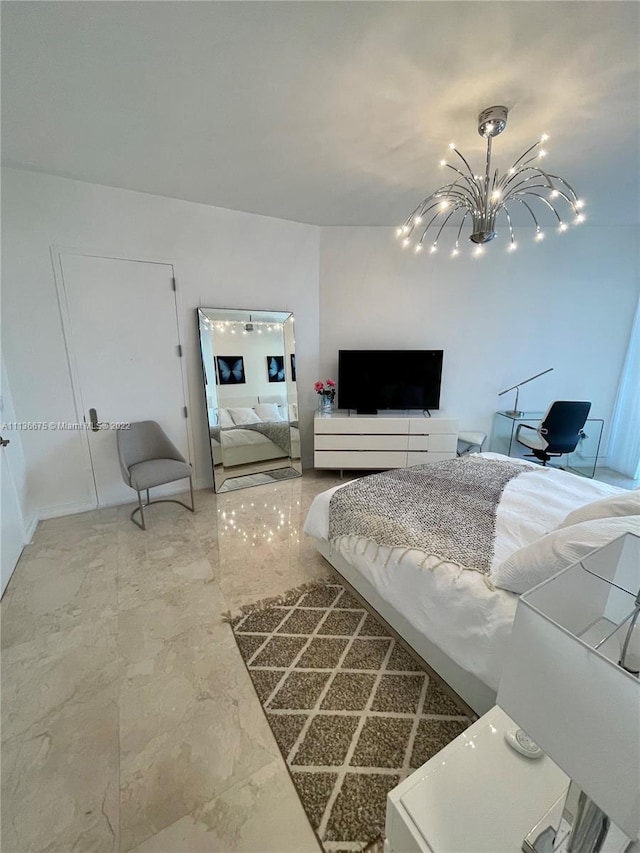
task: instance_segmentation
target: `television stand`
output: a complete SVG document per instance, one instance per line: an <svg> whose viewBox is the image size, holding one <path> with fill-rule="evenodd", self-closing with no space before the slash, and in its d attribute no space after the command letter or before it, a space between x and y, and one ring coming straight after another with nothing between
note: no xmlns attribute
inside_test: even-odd
<svg viewBox="0 0 640 853"><path fill-rule="evenodd" d="M328 414L317 413L314 420L314 467L320 469L347 470L384 470L434 462L455 458L457 449L458 427L457 420L440 411L429 416L420 412L351 415L343 410Z"/></svg>
<svg viewBox="0 0 640 853"><path fill-rule="evenodd" d="M359 415L378 415L378 410L375 408L370 409L364 408L359 408L357 409L356 410L356 414Z"/></svg>

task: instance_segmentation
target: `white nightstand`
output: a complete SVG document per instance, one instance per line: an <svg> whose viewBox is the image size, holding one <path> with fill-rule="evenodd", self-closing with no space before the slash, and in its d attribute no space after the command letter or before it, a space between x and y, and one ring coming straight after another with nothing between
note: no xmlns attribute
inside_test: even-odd
<svg viewBox="0 0 640 853"><path fill-rule="evenodd" d="M497 705L388 794L387 807L385 853L519 853L523 838L568 786L568 777L546 756L533 760L519 755L504 741L504 731L518 726Z"/></svg>

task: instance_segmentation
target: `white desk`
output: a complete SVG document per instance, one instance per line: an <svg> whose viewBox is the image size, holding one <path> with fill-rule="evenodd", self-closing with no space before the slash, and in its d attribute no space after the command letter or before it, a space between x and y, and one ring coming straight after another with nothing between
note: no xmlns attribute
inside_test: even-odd
<svg viewBox="0 0 640 853"><path fill-rule="evenodd" d="M547 756L534 760L520 756L504 740L504 730L517 727L501 709L496 706L388 794L387 807L385 853L519 853L523 839L545 812L567 790L569 779Z"/></svg>

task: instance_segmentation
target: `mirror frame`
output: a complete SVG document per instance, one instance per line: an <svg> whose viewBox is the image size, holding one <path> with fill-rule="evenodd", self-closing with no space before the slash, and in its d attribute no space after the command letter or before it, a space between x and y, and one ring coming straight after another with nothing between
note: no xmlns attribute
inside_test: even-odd
<svg viewBox="0 0 640 853"><path fill-rule="evenodd" d="M199 307L196 311L201 361L207 431L215 492L224 492L301 476L300 441L298 413L297 383L295 375L295 340L294 317L293 312ZM260 353L260 347L239 347L245 335L264 333L272 337L277 327L281 327L281 341L278 352ZM276 403L280 419L247 423L243 418L257 416L255 406ZM230 344L237 352L228 354L221 350L215 334L217 330L219 337L227 332L237 336ZM241 430L252 433L252 441L246 444L246 462L242 462L243 445L237 441ZM230 390L239 385L249 385L252 393L242 395ZM284 393L268 394L272 383L275 390L283 385ZM225 443L224 438L231 435L230 430L234 430L235 441ZM234 356L233 364L223 360L225 355ZM221 390L227 386L230 393L221 395ZM240 422L234 423L231 409ZM284 428L285 422L289 424L288 435ZM255 439L256 432L264 437Z"/></svg>

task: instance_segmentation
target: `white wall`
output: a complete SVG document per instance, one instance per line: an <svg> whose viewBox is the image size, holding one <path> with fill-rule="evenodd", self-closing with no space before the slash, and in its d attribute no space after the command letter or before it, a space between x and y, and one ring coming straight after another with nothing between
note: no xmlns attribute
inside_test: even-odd
<svg viewBox="0 0 640 853"><path fill-rule="evenodd" d="M443 348L444 360L441 407L459 418L461 427L490 432L494 410L513 408L514 393L498 398L496 393L550 366L555 371L520 389L520 409L543 410L552 399L591 399L593 417L605 417L605 440L640 287L637 227L592 228L585 225L560 235L551 234L540 244L520 239L518 251L506 253L504 238L498 237L481 259L462 256L453 259L443 250L432 256L403 252L391 228L323 228L321 234L320 269L320 375L337 375L337 353L340 348Z"/></svg>
<svg viewBox="0 0 640 853"><path fill-rule="evenodd" d="M187 362L189 409L194 442L196 480L199 485L211 484L210 456L208 447L195 308L199 306L290 311L295 314L303 459L312 458L312 414L316 403L313 390L318 354L318 229L314 227L187 202L6 168L3 172L3 352L12 387L15 407L19 420L75 421L76 417L50 255L50 246L70 247L138 259L173 262L177 276L181 309L180 332ZM32 509L42 517L78 510L90 500L80 433L26 432L22 436L27 466L27 483Z"/></svg>

